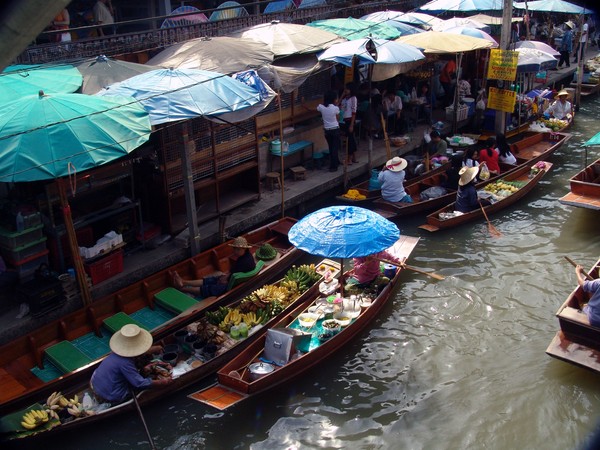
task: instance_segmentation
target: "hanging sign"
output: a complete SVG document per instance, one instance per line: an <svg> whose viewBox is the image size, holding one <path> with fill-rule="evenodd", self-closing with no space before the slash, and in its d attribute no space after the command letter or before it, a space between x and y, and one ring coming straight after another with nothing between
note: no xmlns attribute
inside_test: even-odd
<svg viewBox="0 0 600 450"><path fill-rule="evenodd" d="M518 59L518 52L514 51L494 49L490 49L490 59L489 61L487 78L491 79L512 81L516 79Z"/></svg>
<svg viewBox="0 0 600 450"><path fill-rule="evenodd" d="M500 89L493 87L489 87L489 94L487 106L488 108L498 110L505 112L512 113L514 109L516 101L516 92L510 90Z"/></svg>

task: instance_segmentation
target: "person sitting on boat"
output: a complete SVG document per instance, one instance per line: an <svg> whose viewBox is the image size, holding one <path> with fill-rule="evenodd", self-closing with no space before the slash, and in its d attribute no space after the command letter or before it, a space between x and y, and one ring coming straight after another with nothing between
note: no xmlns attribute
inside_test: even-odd
<svg viewBox="0 0 600 450"><path fill-rule="evenodd" d="M159 346L153 346L153 339L151 334L147 331L134 324L125 325L111 337L109 345L112 352L104 359L92 375L90 382L90 387L99 403L106 403L117 404L126 400L130 397L132 389L143 389L166 386L172 382L172 378L168 377L158 379L144 378L140 373L136 365L136 358L145 354L160 353L163 349Z"/></svg>
<svg viewBox="0 0 600 450"><path fill-rule="evenodd" d="M565 90L560 90L557 95L558 99L548 107L544 113L544 116L549 117L553 117L560 120L570 120L572 117L572 104L568 100L568 92Z"/></svg>
<svg viewBox="0 0 600 450"><path fill-rule="evenodd" d="M483 149L479 153L479 163L485 163L491 175L500 175L499 157L499 153L496 149L496 142L494 138L490 136L486 141Z"/></svg>
<svg viewBox="0 0 600 450"><path fill-rule="evenodd" d="M447 189L457 190L459 185L458 183L460 179L459 173L462 167L462 155L458 154L451 157L451 167L447 169L445 173L446 177L442 184L443 187Z"/></svg>
<svg viewBox="0 0 600 450"><path fill-rule="evenodd" d="M517 159L512 153L509 145L504 134L498 133L496 136L496 147L498 151L499 155L499 161L504 163L516 165L517 163Z"/></svg>
<svg viewBox="0 0 600 450"><path fill-rule="evenodd" d="M380 252L363 257L359 257L353 258L353 274L351 280L349 281L349 285L367 286L375 281L382 275L380 263L383 262L393 264L399 267L403 267L404 260L399 259L385 250Z"/></svg>
<svg viewBox="0 0 600 450"><path fill-rule="evenodd" d="M592 280L586 280L584 270L581 265L576 265L576 274L578 282L584 292L591 294L590 298L586 305L582 309L587 316L591 325L595 327L600 327L600 278Z"/></svg>
<svg viewBox="0 0 600 450"><path fill-rule="evenodd" d="M442 162L447 160L447 143L443 138L442 140L441 134L436 130L434 130L429 133L430 141L428 144L427 151L430 161L435 164L442 164Z"/></svg>
<svg viewBox="0 0 600 450"><path fill-rule="evenodd" d="M479 169L478 165L475 167L464 167L459 171L460 177L458 184L459 185L455 205L455 210L463 213L467 213L477 209L480 207L480 202L485 205L490 203L487 200L478 198L475 182Z"/></svg>
<svg viewBox="0 0 600 450"><path fill-rule="evenodd" d="M412 197L406 193L403 185L406 175L404 170L408 164L406 160L397 156L387 161L381 172L379 173L378 178L381 188L382 198L389 202L399 202L412 203Z"/></svg>
<svg viewBox="0 0 600 450"><path fill-rule="evenodd" d="M479 166L479 150L475 147L472 146L466 150L463 156L463 167L467 167L471 168Z"/></svg>
<svg viewBox="0 0 600 450"><path fill-rule="evenodd" d="M249 250L251 247L244 237L236 237L229 246L233 247L236 258L229 273L220 272L216 272L202 279L184 279L175 271L173 278L173 283L176 288L182 291L196 295L200 295L204 298L212 296L219 296L226 292L230 276L234 273L251 271L255 269L256 263L253 256Z"/></svg>

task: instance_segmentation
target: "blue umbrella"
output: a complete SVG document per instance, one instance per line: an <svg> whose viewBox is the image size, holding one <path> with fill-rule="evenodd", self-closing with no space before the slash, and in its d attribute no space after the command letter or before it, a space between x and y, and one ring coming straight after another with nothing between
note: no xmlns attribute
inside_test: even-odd
<svg viewBox="0 0 600 450"><path fill-rule="evenodd" d="M258 91L228 76L215 72L191 69L159 69L139 75L109 86L97 94L103 96L131 96L138 100L150 115L150 120L153 125L201 116L212 116L237 111L256 104L262 100Z"/></svg>
<svg viewBox="0 0 600 450"><path fill-rule="evenodd" d="M4 69L0 75L0 103L16 100L18 98L29 95L36 95L41 90L47 93L71 93L77 91L82 84L83 78L81 74L73 65L13 65Z"/></svg>
<svg viewBox="0 0 600 450"><path fill-rule="evenodd" d="M333 206L321 209L306 216L295 224L290 230L288 235L290 242L298 248L311 254L326 257L339 258L362 257L377 253L390 247L399 239L400 233L396 225L375 212L363 208L350 206Z"/></svg>
<svg viewBox="0 0 600 450"><path fill-rule="evenodd" d="M445 12L460 11L464 12L471 11L499 11L503 9L504 1L502 0L433 0L417 8L420 11L436 11Z"/></svg>
<svg viewBox="0 0 600 450"><path fill-rule="evenodd" d="M530 11L553 12L557 13L576 14L592 14L594 11L572 3L562 0L535 0L537 1L525 2L514 2L514 7L517 9L527 9Z"/></svg>

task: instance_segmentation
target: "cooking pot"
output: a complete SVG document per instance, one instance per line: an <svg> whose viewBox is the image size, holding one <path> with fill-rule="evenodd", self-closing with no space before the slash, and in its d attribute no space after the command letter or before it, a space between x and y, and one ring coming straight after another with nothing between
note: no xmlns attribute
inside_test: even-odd
<svg viewBox="0 0 600 450"><path fill-rule="evenodd" d="M248 369L250 374L250 379L253 381L257 380L263 376L270 373L274 371L274 366L269 363L259 362L248 365Z"/></svg>

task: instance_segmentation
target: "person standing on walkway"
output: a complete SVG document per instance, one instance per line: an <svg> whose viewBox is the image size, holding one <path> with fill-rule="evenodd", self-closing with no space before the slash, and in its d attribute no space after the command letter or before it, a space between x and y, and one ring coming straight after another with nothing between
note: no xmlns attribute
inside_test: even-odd
<svg viewBox="0 0 600 450"><path fill-rule="evenodd" d="M321 114L323 122L325 138L328 144L330 160L329 167L329 172L336 172L339 165L339 150L341 146L340 137L339 118L340 110L337 105L338 101L338 97L335 91L329 91L324 96L324 103L318 105L317 109Z"/></svg>
<svg viewBox="0 0 600 450"><path fill-rule="evenodd" d="M99 27L98 30L99 35L103 36L107 34L115 34L114 25L114 11L110 0L97 0L93 8L94 18L97 25L111 25L109 26Z"/></svg>
<svg viewBox="0 0 600 450"><path fill-rule="evenodd" d="M454 101L454 91L456 84L456 64L454 60L454 56L450 56L449 59L442 69L439 78L439 80L444 90L444 106L446 107L452 105Z"/></svg>
<svg viewBox="0 0 600 450"><path fill-rule="evenodd" d="M558 68L562 68L563 63L566 64L566 67L570 67L570 54L572 50L573 39L573 35L572 30L574 26L573 22L569 21L565 23L565 31L562 38L560 52L560 59L558 63Z"/></svg>
<svg viewBox="0 0 600 450"><path fill-rule="evenodd" d="M343 118L344 130L347 140L347 164L351 165L352 164L358 162L356 158L357 145L354 133L354 128L358 106L358 102L356 94L356 88L354 83L348 83L345 88L341 100L341 108L343 112Z"/></svg>
<svg viewBox="0 0 600 450"><path fill-rule="evenodd" d="M585 50L586 42L587 44L589 30L589 26L587 22L589 17L585 16L583 18L583 25L581 31L577 48L575 52L573 63L577 63L579 58L583 59Z"/></svg>

